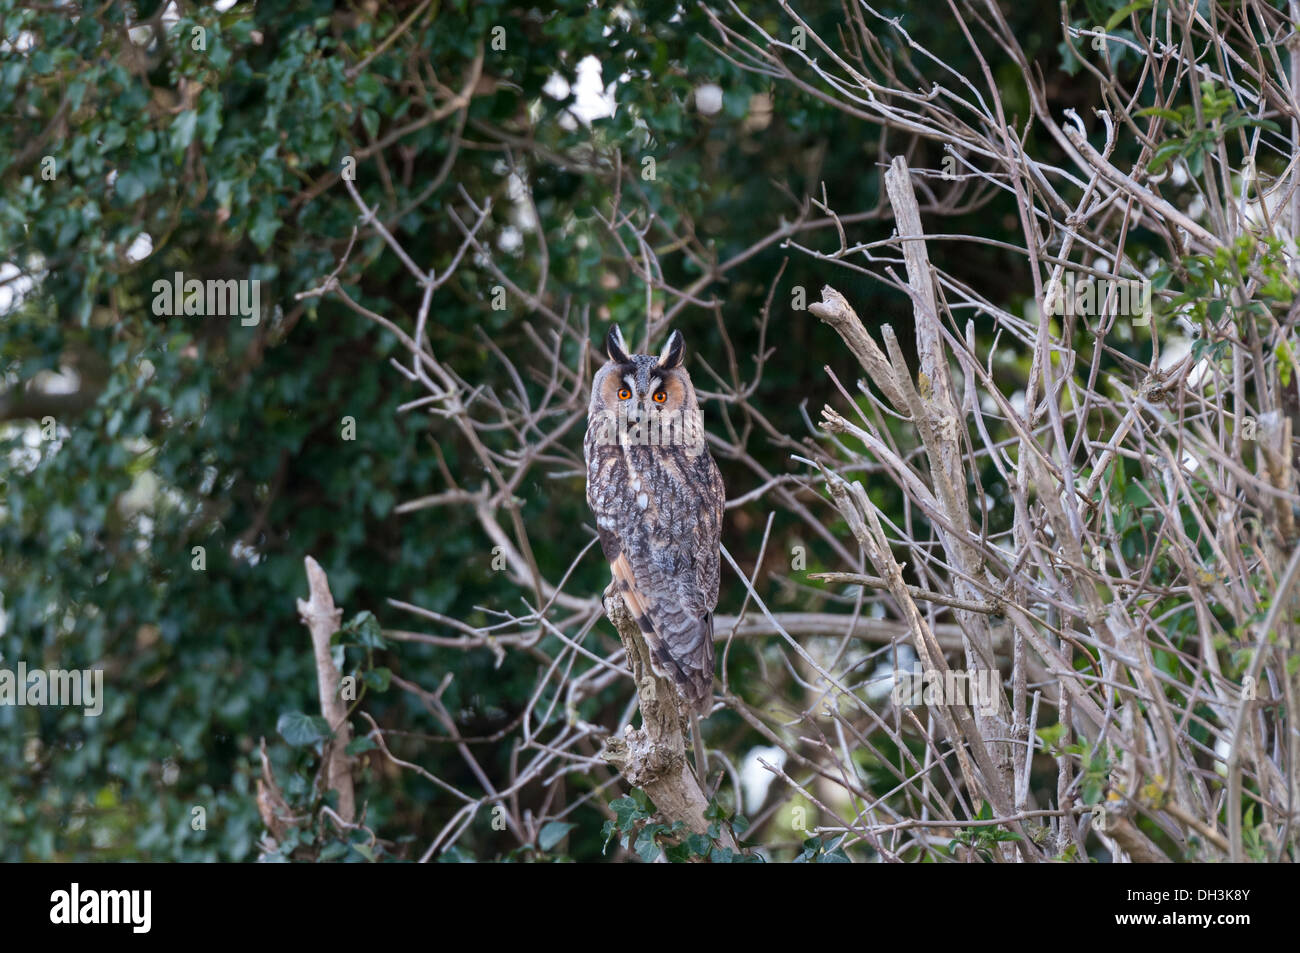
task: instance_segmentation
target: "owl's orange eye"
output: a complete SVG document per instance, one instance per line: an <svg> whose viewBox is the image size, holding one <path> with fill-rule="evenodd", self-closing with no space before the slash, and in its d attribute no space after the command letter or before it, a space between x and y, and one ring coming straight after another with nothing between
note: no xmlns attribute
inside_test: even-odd
<svg viewBox="0 0 1300 953"><path fill-rule="evenodd" d="M653 396L654 401L657 403L662 403L666 402L667 396L664 391L657 391Z"/></svg>
<svg viewBox="0 0 1300 953"><path fill-rule="evenodd" d="M630 390L627 388L620 388L617 394L619 400L626 400L630 399L632 395Z"/></svg>

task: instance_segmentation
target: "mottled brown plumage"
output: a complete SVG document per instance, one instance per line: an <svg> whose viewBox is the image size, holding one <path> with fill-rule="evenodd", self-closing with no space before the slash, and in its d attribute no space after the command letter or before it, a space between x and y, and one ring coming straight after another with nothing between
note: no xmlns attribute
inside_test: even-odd
<svg viewBox="0 0 1300 953"><path fill-rule="evenodd" d="M660 355L627 355L620 330L613 327L606 341L607 362L595 375L584 447L587 466L587 499L596 518L601 545L620 593L644 634L656 673L673 681L692 706L706 713L711 703L714 666L712 613L718 598L720 530L725 494L719 471L706 446L701 412L688 373L682 365L684 343L680 332L673 332Z"/></svg>

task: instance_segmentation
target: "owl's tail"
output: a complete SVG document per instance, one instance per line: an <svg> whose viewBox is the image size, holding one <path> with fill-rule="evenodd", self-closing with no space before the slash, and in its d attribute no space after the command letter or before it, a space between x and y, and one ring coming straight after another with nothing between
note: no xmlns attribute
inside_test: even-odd
<svg viewBox="0 0 1300 953"><path fill-rule="evenodd" d="M713 619L712 612L706 612L702 616L690 621L676 637L666 637L665 641L673 648L673 654L686 661L685 665L677 666L681 676L675 679L687 699L702 717L707 715L712 705L715 661Z"/></svg>
<svg viewBox="0 0 1300 953"><path fill-rule="evenodd" d="M712 705L715 658L714 654L712 612L706 612L701 616L687 619L675 629L663 631L658 645L651 649L652 663L660 675L672 678L689 704L701 715L707 715Z"/></svg>
<svg viewBox="0 0 1300 953"><path fill-rule="evenodd" d="M638 589L625 555L621 553L611 564L613 577L628 609L644 636L650 653L651 666L658 676L671 679L675 683L690 706L702 715L706 715L711 707L714 672L713 618L711 611L692 617L683 612L669 613L661 625L652 617L648 604Z"/></svg>

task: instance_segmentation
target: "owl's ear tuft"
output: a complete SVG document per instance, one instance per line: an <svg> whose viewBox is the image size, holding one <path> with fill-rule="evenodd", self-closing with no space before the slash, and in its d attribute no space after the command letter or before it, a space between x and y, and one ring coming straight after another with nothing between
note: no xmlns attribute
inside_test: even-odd
<svg viewBox="0 0 1300 953"><path fill-rule="evenodd" d="M680 331L674 330L670 335L658 358L658 368L665 370L676 368L681 365L684 353L684 338Z"/></svg>
<svg viewBox="0 0 1300 953"><path fill-rule="evenodd" d="M609 360L621 364L629 362L629 357L627 353L622 333L617 324L611 326L606 339L606 352Z"/></svg>

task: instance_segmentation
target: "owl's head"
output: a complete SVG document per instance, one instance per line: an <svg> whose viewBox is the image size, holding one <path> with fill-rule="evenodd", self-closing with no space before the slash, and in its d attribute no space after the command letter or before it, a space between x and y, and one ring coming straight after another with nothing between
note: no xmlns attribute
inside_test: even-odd
<svg viewBox="0 0 1300 953"><path fill-rule="evenodd" d="M595 375L589 411L589 432L594 432L596 443L608 442L622 445L643 444L662 447L679 447L694 457L704 448L705 439L702 416L688 372L683 365L684 339L680 332L672 331L659 354L628 354L620 328L612 325L605 342L607 361Z"/></svg>
<svg viewBox="0 0 1300 953"><path fill-rule="evenodd" d="M659 354L628 354L622 333L617 325L612 325L606 338L605 349L608 360L597 374L594 383L593 404L626 413L630 419L653 415L676 414L697 409L696 399L689 375L683 365L684 339L680 331L671 332Z"/></svg>

